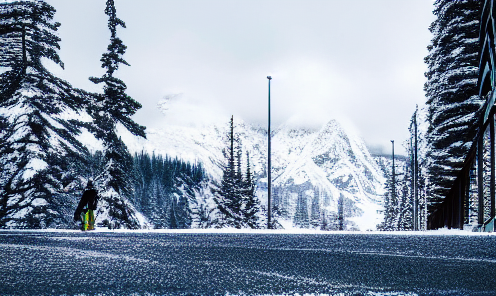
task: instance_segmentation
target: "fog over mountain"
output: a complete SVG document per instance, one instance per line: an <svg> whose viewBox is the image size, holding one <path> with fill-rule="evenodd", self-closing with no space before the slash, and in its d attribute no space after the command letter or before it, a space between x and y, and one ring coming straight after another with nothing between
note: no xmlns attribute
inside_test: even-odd
<svg viewBox="0 0 496 296"><path fill-rule="evenodd" d="M382 221L381 204L385 180L384 175L361 138L347 131L335 120L331 120L319 128L300 128L293 121L272 129L272 170L273 204L277 209L278 220L283 227L302 226L295 220L298 204L304 199L309 221L312 214L329 219L336 219L340 197L345 205L345 228L365 230L373 229ZM201 162L213 180L220 180L224 163L223 149L227 146L226 137L229 129L227 117L224 123L196 126L165 125L159 129L148 129L147 140L138 139L122 131L122 136L132 153L142 151L175 157L191 162ZM257 181L256 193L263 205L267 205L267 128L247 123L236 117L234 131L239 137L243 152L249 152L251 166ZM247 159L243 154L243 162Z"/></svg>

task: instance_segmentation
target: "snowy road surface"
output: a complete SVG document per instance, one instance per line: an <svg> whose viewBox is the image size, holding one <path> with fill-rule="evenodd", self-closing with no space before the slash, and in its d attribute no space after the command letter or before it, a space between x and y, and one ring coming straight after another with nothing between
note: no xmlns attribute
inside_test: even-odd
<svg viewBox="0 0 496 296"><path fill-rule="evenodd" d="M359 295L496 295L496 236L440 236L357 234L210 234L107 232L26 232L0 231L0 295L234 295L292 295L296 294Z"/></svg>

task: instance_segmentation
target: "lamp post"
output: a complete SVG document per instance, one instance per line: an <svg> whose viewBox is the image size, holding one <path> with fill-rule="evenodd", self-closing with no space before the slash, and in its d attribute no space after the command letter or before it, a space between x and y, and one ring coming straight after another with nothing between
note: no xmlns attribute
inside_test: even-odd
<svg viewBox="0 0 496 296"><path fill-rule="evenodd" d="M417 108L414 115L415 115L414 120L414 137L415 135L414 144L414 198L414 230L417 231L420 229L419 209L418 190L418 137L417 132L418 134L417 125L417 119L418 105Z"/></svg>
<svg viewBox="0 0 496 296"><path fill-rule="evenodd" d="M395 179L395 163L394 144L394 140L391 140L392 146L392 175L391 194L391 203L396 206L397 204L396 196ZM392 211L393 215L396 215L396 213L394 210ZM393 219L393 217L390 217L390 219Z"/></svg>
<svg viewBox="0 0 496 296"><path fill-rule="evenodd" d="M272 78L271 76L267 76L268 82L268 167L267 171L268 173L267 178L268 176L268 219L267 228L271 230L271 122L270 101L270 83Z"/></svg>

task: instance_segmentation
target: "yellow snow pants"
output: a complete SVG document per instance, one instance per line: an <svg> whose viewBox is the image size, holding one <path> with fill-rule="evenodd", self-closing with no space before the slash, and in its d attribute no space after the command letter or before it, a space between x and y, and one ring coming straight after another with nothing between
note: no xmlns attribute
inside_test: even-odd
<svg viewBox="0 0 496 296"><path fill-rule="evenodd" d="M87 212L82 211L84 212L81 214L82 222L82 229L83 231L90 230L94 230L95 219L94 216L94 211L90 209L89 209L85 211Z"/></svg>

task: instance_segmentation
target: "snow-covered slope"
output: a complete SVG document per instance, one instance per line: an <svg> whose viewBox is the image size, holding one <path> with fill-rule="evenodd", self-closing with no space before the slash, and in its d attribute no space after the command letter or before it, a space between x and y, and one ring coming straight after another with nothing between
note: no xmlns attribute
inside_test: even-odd
<svg viewBox="0 0 496 296"><path fill-rule="evenodd" d="M341 194L348 208L344 210L347 229L373 230L383 217L377 212L381 210L381 196L383 192L384 176L360 138L349 134L335 121L331 121L319 129L311 130L284 125L272 132L272 182L274 190L274 203L282 214L278 218L285 227L291 227L294 223L298 194L302 194L307 203L308 217L317 212L320 217L337 217L339 199ZM145 152L177 157L190 162L201 162L209 174L215 179L220 179L222 172L223 156L222 151L226 146L225 136L228 131L227 119L225 125L214 125L201 127L167 126L159 130L148 130L147 140L135 138L129 134L122 132L122 136L131 152ZM241 140L243 152L249 151L251 165L257 181L257 193L263 205L267 203L266 185L267 151L267 130L235 119L235 131ZM310 208L315 205L314 196L318 196L318 208Z"/></svg>
<svg viewBox="0 0 496 296"><path fill-rule="evenodd" d="M296 193L294 189L308 188L311 192L307 192L308 205L318 190L320 208L330 213L338 211L338 201L341 194L347 199L351 200L358 209L348 209L356 217L348 217L361 230L375 229L381 218L378 213L381 208L381 194L383 194L383 185L385 180L382 173L361 139L347 134L337 121L330 121L319 130L308 130L291 128L284 126L276 131L274 138L275 169L279 171L274 176L274 185L279 187L288 194L288 188L290 193Z"/></svg>

